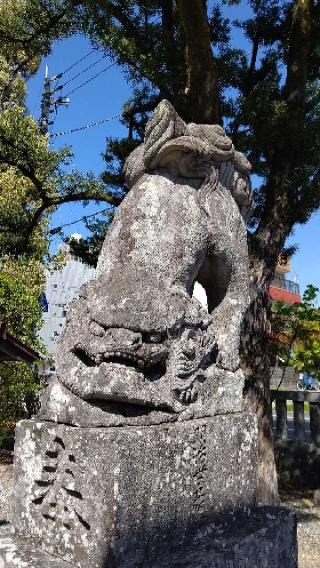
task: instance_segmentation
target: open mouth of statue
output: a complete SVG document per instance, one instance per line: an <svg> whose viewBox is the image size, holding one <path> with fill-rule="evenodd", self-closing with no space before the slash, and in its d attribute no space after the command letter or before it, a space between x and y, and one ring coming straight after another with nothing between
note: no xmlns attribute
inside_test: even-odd
<svg viewBox="0 0 320 568"><path fill-rule="evenodd" d="M106 412L122 414L126 413L125 407L135 407L128 411L130 416L143 414L143 409L147 413L153 409L174 412L174 404L170 403L168 390L169 384L163 383L161 379L166 373L166 357L160 357L160 352L156 353L154 358L146 360L136 353L125 351L109 351L94 357L85 350L78 347L72 353L80 363L81 368L80 372L86 385L90 383L90 389L86 393L84 397L89 404L99 407Z"/></svg>
<svg viewBox="0 0 320 568"><path fill-rule="evenodd" d="M124 351L113 351L102 355L96 358L92 358L87 352L81 349L76 349L73 354L87 367L96 367L103 364L104 369L106 365L120 365L123 367L131 369L143 376L146 379L152 381L159 379L165 375L166 371L166 361L157 359L155 360L150 359L147 361L136 353Z"/></svg>

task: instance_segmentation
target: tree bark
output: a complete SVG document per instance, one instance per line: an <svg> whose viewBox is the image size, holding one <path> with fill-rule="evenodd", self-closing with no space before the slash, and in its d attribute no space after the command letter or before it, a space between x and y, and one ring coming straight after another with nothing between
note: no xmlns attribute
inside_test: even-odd
<svg viewBox="0 0 320 568"><path fill-rule="evenodd" d="M211 47L210 34L207 17L205 3L201 0L177 0L178 9L184 32L186 49L186 83L185 92L188 120L197 123L221 123L221 118L219 106L219 95L217 81L215 62Z"/></svg>
<svg viewBox="0 0 320 568"><path fill-rule="evenodd" d="M262 504L275 505L279 504L278 489L278 482L274 455L271 419L270 386L270 365L268 353L268 344L271 328L270 324L271 306L269 291L269 285L273 276L275 263L273 255L269 254L270 250L270 243L265 235L265 241L257 240L253 236L250 240L250 267L251 279L250 292L251 300L249 308L243 323L242 338L242 363L246 378L244 393L244 401L246 410L257 415L258 427L258 502Z"/></svg>

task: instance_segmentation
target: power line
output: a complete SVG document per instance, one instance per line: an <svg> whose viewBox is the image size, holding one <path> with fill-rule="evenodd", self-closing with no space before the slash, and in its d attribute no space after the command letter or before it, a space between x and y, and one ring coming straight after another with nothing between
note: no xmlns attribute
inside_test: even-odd
<svg viewBox="0 0 320 568"><path fill-rule="evenodd" d="M54 228L49 231L49 234L53 235L58 233L64 228L68 226L71 226L78 223L83 221L87 221L87 219L91 218L111 210L110 209L110 205L109 207L102 210L93 214L88 215L84 216L79 219L75 221L63 224Z"/></svg>
<svg viewBox="0 0 320 568"><path fill-rule="evenodd" d="M101 120L76 128L71 129L64 131L59 132L50 134L50 137L56 137L64 135L71 134L75 132L81 131L98 126L102 124L110 121L120 117L122 116L122 113L118 113L118 114L110 116L107 117Z"/></svg>
<svg viewBox="0 0 320 568"><path fill-rule="evenodd" d="M71 70L73 68L79 64L87 58L94 52L96 51L96 49L92 49L92 50L75 62L63 71L58 74L53 78L55 79L60 78L65 74Z"/></svg>
<svg viewBox="0 0 320 568"><path fill-rule="evenodd" d="M63 88L68 84L76 79L89 70L95 66L106 57L106 54L105 54L93 63L72 77L68 80L62 85L57 88L59 90Z"/></svg>
<svg viewBox="0 0 320 568"><path fill-rule="evenodd" d="M103 69L92 77L87 80L75 88L65 95L65 98L70 96L70 95L74 93L89 83L108 70L116 64L116 62L114 62Z"/></svg>
<svg viewBox="0 0 320 568"><path fill-rule="evenodd" d="M41 106L41 116L39 121L40 131L45 135L48 131L49 127L54 121L49 119L49 115L55 110L57 115L58 107L62 105L68 106L70 102L68 96L76 92L89 83L98 77L116 64L116 61L108 65L103 69L73 89L65 96L60 95L55 101L53 96L57 91L61 91L68 84L92 68L105 58L107 56L104 55L86 68L82 70L63 84L52 89L51 85L53 81L57 81L66 72L89 56L94 50L93 50L68 67L64 72L51 78L48 77L48 69L46 65L46 74ZM97 126L121 115L117 115L113 117L108 117L100 121L77 128L62 132L52 134L49 136L54 137L83 130Z"/></svg>

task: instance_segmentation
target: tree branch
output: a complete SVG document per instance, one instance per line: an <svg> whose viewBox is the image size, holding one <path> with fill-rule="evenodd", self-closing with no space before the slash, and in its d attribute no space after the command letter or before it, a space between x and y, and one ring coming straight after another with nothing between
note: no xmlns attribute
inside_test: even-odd
<svg viewBox="0 0 320 568"><path fill-rule="evenodd" d="M39 192L41 198L45 201L47 197L45 194L43 186L43 182L37 177L33 171L22 164L14 161L15 160L0 155L0 162L9 166L17 168L20 172L22 174L33 183L36 188Z"/></svg>
<svg viewBox="0 0 320 568"><path fill-rule="evenodd" d="M292 227L292 210L295 204L294 199L295 193L293 189L295 168L300 164L300 157L303 151L304 143L304 125L306 110L305 105L310 47L311 21L312 15L312 0L296 0L291 10L290 15L291 20L290 24L289 47L287 65L287 77L283 92L283 100L286 104L284 112L279 117L277 128L277 141L274 147L270 173L266 186L266 200L257 233L268 235L269 245L273 240L273 247L280 251L283 246L284 242Z"/></svg>
<svg viewBox="0 0 320 568"><path fill-rule="evenodd" d="M89 193L88 191L84 191L77 194L66 195L53 199L49 200L48 203L47 208L52 207L58 206L65 203L69 202L78 201L85 201L89 200L106 202L115 207L119 206L122 201L122 198L113 196L114 195L106 193L105 196L98 192L96 193Z"/></svg>
<svg viewBox="0 0 320 568"><path fill-rule="evenodd" d="M105 202L116 207L120 205L121 199L106 193L103 197L100 192L88 194L88 191L84 191L77 194L66 195L52 199L47 199L46 202L41 204L35 211L33 215L24 237L25 237L23 247L19 251L20 255L26 250L33 232L36 228L42 216L46 210L53 207L57 207L62 204L70 202L82 201L93 200Z"/></svg>

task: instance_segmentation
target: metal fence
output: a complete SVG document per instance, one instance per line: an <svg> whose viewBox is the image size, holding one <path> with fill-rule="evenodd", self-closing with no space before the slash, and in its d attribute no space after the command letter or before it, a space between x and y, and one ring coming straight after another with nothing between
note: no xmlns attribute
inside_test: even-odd
<svg viewBox="0 0 320 568"><path fill-rule="evenodd" d="M287 402L292 403L293 407L293 429L293 439L298 444L304 444L306 440L307 422L310 429L310 434L311 442L320 447L320 392L302 391L271 391L271 400L275 402L275 406L276 418L274 426L275 434L276 439L281 441L286 442L288 438L288 413ZM309 420L305 420L305 403L309 404Z"/></svg>
<svg viewBox="0 0 320 568"><path fill-rule="evenodd" d="M300 291L299 284L295 282L276 276L272 281L270 286L288 291L289 292L297 294L300 294Z"/></svg>

